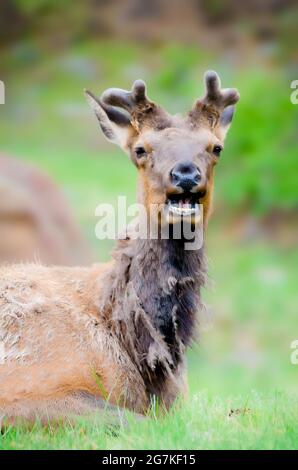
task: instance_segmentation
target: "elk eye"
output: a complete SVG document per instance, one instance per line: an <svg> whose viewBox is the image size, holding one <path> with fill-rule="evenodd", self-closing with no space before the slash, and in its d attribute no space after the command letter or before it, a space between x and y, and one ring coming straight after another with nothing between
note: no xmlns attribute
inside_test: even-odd
<svg viewBox="0 0 298 470"><path fill-rule="evenodd" d="M219 145L215 145L213 149L213 153L217 156L220 156L221 150L222 152L222 147Z"/></svg>
<svg viewBox="0 0 298 470"><path fill-rule="evenodd" d="M139 146L141 147L136 147L135 149L135 153L138 159L139 158L146 157L147 154L145 149L144 148L144 147Z"/></svg>

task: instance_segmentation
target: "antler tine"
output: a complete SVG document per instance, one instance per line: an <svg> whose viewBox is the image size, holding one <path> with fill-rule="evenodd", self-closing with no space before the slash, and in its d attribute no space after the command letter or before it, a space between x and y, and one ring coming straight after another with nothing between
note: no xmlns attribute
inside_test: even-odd
<svg viewBox="0 0 298 470"><path fill-rule="evenodd" d="M133 83L132 90L132 94L135 101L138 102L148 101L148 99L146 96L146 85L144 81L140 79L138 79Z"/></svg>
<svg viewBox="0 0 298 470"><path fill-rule="evenodd" d="M167 112L148 98L146 94L146 83L139 79L133 83L131 91L127 91L119 88L111 88L106 90L101 97L101 101L104 106L109 107L114 110L117 108L122 108L127 111L128 115L126 116L130 121L130 123L135 130L138 131L143 127L161 129L169 126L171 119Z"/></svg>
<svg viewBox="0 0 298 470"><path fill-rule="evenodd" d="M146 87L145 83L141 80L136 80L133 84L131 91L127 91L122 89L116 88L112 88L108 89L102 94L101 98L102 102L108 105L125 108L130 113L137 105L149 103L149 101L146 95Z"/></svg>
<svg viewBox="0 0 298 470"><path fill-rule="evenodd" d="M221 111L228 106L235 104L239 100L240 96L237 90L233 88L222 89L220 79L218 75L215 71L207 71L205 74L205 79L206 93L204 97L201 101L206 104L215 106L217 108Z"/></svg>

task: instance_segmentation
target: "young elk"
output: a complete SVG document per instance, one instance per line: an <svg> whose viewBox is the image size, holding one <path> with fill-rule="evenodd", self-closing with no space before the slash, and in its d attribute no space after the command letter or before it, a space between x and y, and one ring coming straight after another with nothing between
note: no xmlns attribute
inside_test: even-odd
<svg viewBox="0 0 298 470"><path fill-rule="evenodd" d="M110 404L128 408L140 413L145 413L154 395L167 409L177 396L186 392L185 351L194 335L196 315L200 307L200 291L205 279L203 247L193 250L185 250L185 238L175 239L170 232L169 238L128 238L119 241L111 262L86 268L63 268L34 265L21 265L0 267L0 415L13 422L16 417L47 420L96 411L107 399ZM181 222L198 230L206 227L211 207L213 184L213 169L222 150L224 138L233 116L234 105L240 97L235 89L221 89L219 78L215 72L208 72L205 77L206 93L185 117L170 115L146 97L144 81L139 80L134 83L131 92L115 89L106 90L99 99L86 90L87 100L95 112L102 130L106 137L126 150L138 170L138 201L145 206L148 219L152 208L158 206L156 221L159 227L167 225L172 227Z"/></svg>

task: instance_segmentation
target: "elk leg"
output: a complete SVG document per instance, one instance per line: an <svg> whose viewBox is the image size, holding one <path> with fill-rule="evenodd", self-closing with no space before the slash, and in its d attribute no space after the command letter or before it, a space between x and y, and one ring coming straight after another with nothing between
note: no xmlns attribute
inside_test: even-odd
<svg viewBox="0 0 298 470"><path fill-rule="evenodd" d="M103 425L112 426L127 426L128 424L125 414L125 410L109 403L101 398L84 391L79 391L62 398L30 401L20 401L6 408L0 409L0 428L4 429L9 426L24 425L32 425L36 422L40 422L43 425L66 423L73 423L79 416L95 422L101 421ZM135 419L140 419L145 418L141 415L134 412Z"/></svg>

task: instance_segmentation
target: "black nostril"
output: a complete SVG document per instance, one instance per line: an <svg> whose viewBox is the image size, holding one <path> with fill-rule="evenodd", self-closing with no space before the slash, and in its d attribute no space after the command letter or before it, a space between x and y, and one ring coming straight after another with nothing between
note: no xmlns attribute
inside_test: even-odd
<svg viewBox="0 0 298 470"><path fill-rule="evenodd" d="M191 190L193 186L195 186L200 182L201 178L201 172L197 166L190 162L180 163L175 166L172 170L170 174L172 183L177 186L179 186L186 191Z"/></svg>
<svg viewBox="0 0 298 470"><path fill-rule="evenodd" d="M197 183L199 183L201 179L201 173L199 169L197 167L197 170L194 177L194 181Z"/></svg>

